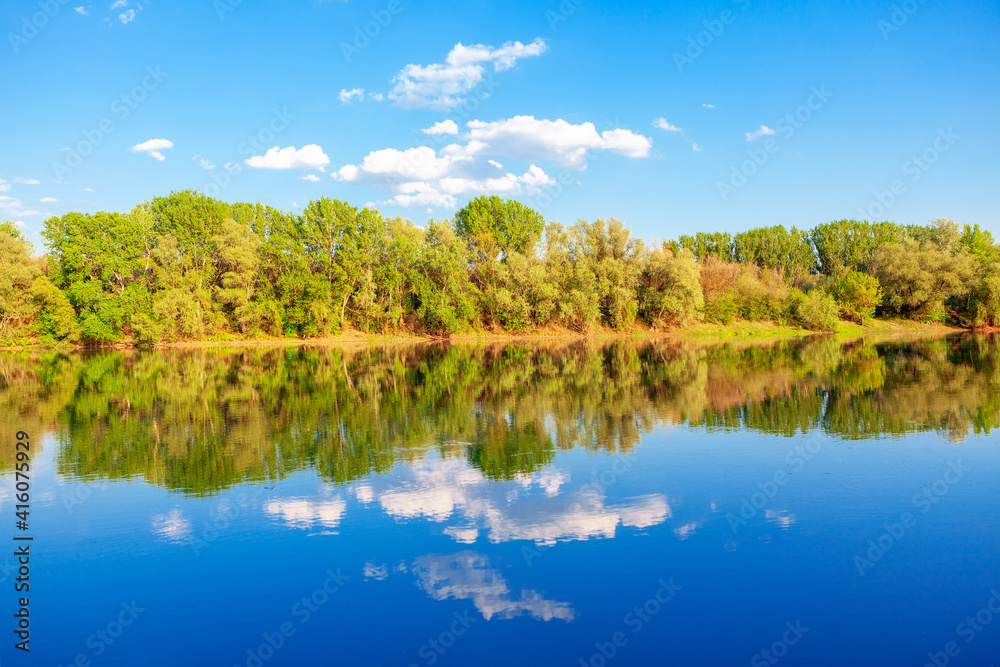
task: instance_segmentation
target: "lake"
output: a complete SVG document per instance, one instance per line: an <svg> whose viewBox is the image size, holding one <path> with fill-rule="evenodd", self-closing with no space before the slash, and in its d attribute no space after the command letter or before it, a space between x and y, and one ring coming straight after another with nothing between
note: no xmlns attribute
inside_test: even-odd
<svg viewBox="0 0 1000 667"><path fill-rule="evenodd" d="M318 348L213 349L84 353L5 353L2 357L2 506L7 537L30 536L30 665L568 665L1000 665L1000 458L993 429L1000 423L1000 339L967 335L905 342L840 341L830 336L763 345L711 345L669 340ZM13 546L0 559L5 663L29 664L13 646L18 568ZM15 530L15 432L31 435L30 528Z"/></svg>

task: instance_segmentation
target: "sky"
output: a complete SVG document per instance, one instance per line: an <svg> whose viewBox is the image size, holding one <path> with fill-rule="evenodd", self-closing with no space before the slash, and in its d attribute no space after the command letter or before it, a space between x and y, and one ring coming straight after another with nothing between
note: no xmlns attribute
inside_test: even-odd
<svg viewBox="0 0 1000 667"><path fill-rule="evenodd" d="M997 2L930 0L867 2L716 0L709 2L597 2L593 0L430 2L419 0L120 0L78 5L76 0L6 0L0 7L0 62L5 102L0 107L0 218L17 222L40 251L43 220L70 211L128 210L139 203L178 190L195 189L223 200L260 202L291 212L324 195L423 223L447 217L481 193L513 197L561 223L617 217L645 240L666 239L698 231L735 231L776 224L803 227L848 218L920 224L943 217L985 227L1000 237L997 151L1000 146L1000 9Z"/></svg>

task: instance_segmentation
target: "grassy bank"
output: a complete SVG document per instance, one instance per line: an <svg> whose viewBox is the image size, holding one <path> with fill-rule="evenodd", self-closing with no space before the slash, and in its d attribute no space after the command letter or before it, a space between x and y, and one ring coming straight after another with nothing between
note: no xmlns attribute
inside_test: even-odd
<svg viewBox="0 0 1000 667"><path fill-rule="evenodd" d="M321 337L299 338L261 336L247 338L227 337L199 340L183 340L159 342L151 346L125 341L100 347L68 344L45 345L32 341L0 347L1 351L18 351L47 349L66 350L151 348L156 349L188 349L232 347L362 346L407 343L466 343L568 340L673 339L706 343L745 342L766 342L825 335L834 335L847 339L867 337L926 337L959 333L968 330L939 324L930 324L898 319L873 319L864 325L842 320L834 334L821 333L800 327L765 321L737 321L729 324L699 323L685 327L663 330L635 327L627 331L620 331L605 327L595 327L584 333L565 328L551 327L516 334L486 330L473 330L443 338L408 332L373 334L352 330Z"/></svg>

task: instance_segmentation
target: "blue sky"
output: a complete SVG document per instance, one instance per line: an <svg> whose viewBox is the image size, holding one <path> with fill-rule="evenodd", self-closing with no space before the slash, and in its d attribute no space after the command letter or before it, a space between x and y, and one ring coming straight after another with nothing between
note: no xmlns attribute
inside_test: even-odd
<svg viewBox="0 0 1000 667"><path fill-rule="evenodd" d="M0 106L0 218L18 221L40 249L42 221L68 211L126 210L146 199L191 187L228 201L258 201L292 211L324 195L423 222L449 216L469 199L484 192L516 197L554 221L616 216L647 240L696 231L737 230L778 223L803 227L846 217L921 223L941 217L982 225L1000 236L996 155L1000 142L1000 10L996 2L774 2L719 0L712 2L427 2L406 0L106 1L96 4L6 1L0 9L4 38L0 49L6 104Z"/></svg>

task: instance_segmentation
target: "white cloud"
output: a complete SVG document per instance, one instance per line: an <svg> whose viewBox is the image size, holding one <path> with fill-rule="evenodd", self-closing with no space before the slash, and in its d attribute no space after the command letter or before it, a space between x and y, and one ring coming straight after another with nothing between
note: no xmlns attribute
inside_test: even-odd
<svg viewBox="0 0 1000 667"><path fill-rule="evenodd" d="M91 192L95 191L93 189L88 187L89 188L82 188L81 191L86 192Z"/></svg>
<svg viewBox="0 0 1000 667"><path fill-rule="evenodd" d="M152 157L160 161L165 160L165 157L161 151L172 148L174 144L170 141L165 139L152 139L136 145L131 148L132 152L143 152L147 153Z"/></svg>
<svg viewBox="0 0 1000 667"><path fill-rule="evenodd" d="M11 186L5 180L1 179L0 180L0 192L6 192L10 190Z"/></svg>
<svg viewBox="0 0 1000 667"><path fill-rule="evenodd" d="M81 7L74 7L74 10L78 13L84 16L88 16L88 13L84 7L80 6Z"/></svg>
<svg viewBox="0 0 1000 667"><path fill-rule="evenodd" d="M51 197L45 197L41 199L40 200L41 203L54 203L59 202L59 200L55 198Z"/></svg>
<svg viewBox="0 0 1000 667"><path fill-rule="evenodd" d="M123 13L118 16L119 20L124 24L132 22L135 18L136 14L133 9L129 9Z"/></svg>
<svg viewBox="0 0 1000 667"><path fill-rule="evenodd" d="M449 52L444 63L426 65L408 64L393 80L395 85L388 97L398 106L409 109L427 107L440 110L446 110L456 107L464 101L463 95L474 89L482 81L487 65L492 64L494 71L503 71L512 68L518 59L537 56L545 52L547 48L545 41L539 38L526 45L519 42L509 42L498 48L479 44L468 46L459 43Z"/></svg>
<svg viewBox="0 0 1000 667"><path fill-rule="evenodd" d="M589 150L607 150L632 158L648 157L653 142L644 136L624 129L611 129L599 134L592 123L586 122L575 125L561 119L554 120L537 119L532 116L517 116L509 119L492 122L474 120L467 123L469 140L468 148L497 155L503 155L522 160L535 160L550 159L562 167L581 170L586 168Z"/></svg>
<svg viewBox="0 0 1000 667"><path fill-rule="evenodd" d="M697 142L693 142L692 145L692 150L695 152L700 152L702 149L698 146Z"/></svg>
<svg viewBox="0 0 1000 667"><path fill-rule="evenodd" d="M383 93L369 93L369 97L374 100L378 102L382 102L384 98L384 97Z"/></svg>
<svg viewBox="0 0 1000 667"><path fill-rule="evenodd" d="M350 104L357 100L361 100L364 96L365 92L363 88L357 88L353 89L342 89L338 96L342 104Z"/></svg>
<svg viewBox="0 0 1000 667"><path fill-rule="evenodd" d="M662 130L670 132L679 132L682 130L675 126L670 123L663 117L659 117L653 121L652 125Z"/></svg>
<svg viewBox="0 0 1000 667"><path fill-rule="evenodd" d="M128 0L117 0L110 5L110 9L113 10L125 7L128 5Z"/></svg>
<svg viewBox="0 0 1000 667"><path fill-rule="evenodd" d="M308 174L301 177L300 178L305 181L316 183L316 182L320 182L321 179L317 176L313 174Z"/></svg>
<svg viewBox="0 0 1000 667"><path fill-rule="evenodd" d="M203 158L199 155L195 155L191 159L198 161L201 167L206 170L215 170L215 165L208 160Z"/></svg>
<svg viewBox="0 0 1000 667"><path fill-rule="evenodd" d="M394 196L385 203L403 206L429 206L454 208L457 204L457 196L486 194L516 195L526 191L534 192L539 185L555 182L533 163L522 176L507 172L497 163L469 154L468 147L453 144L443 148L439 155L430 147L419 147L406 150L386 149L371 152L360 165L345 165L333 174L337 180L381 188Z"/></svg>
<svg viewBox="0 0 1000 667"><path fill-rule="evenodd" d="M12 179L14 183L26 185L39 185L40 181L34 179L30 179L19 177Z"/></svg>
<svg viewBox="0 0 1000 667"><path fill-rule="evenodd" d="M25 217L39 215L39 212L25 207L20 199L5 195L0 195L0 218L11 219L18 217Z"/></svg>
<svg viewBox="0 0 1000 667"><path fill-rule="evenodd" d="M747 142L751 142L763 136L772 135L776 134L775 130L772 129L762 124L759 129L755 130L756 131L746 133L746 138Z"/></svg>
<svg viewBox="0 0 1000 667"><path fill-rule="evenodd" d="M702 107L707 108L714 109L716 105L712 104L704 103L703 102Z"/></svg>
<svg viewBox="0 0 1000 667"><path fill-rule="evenodd" d="M276 146L268 150L264 156L255 156L244 161L248 166L259 169L316 169L323 171L330 161L328 156L324 153L322 148L314 143L297 150L294 146L281 149Z"/></svg>
<svg viewBox="0 0 1000 667"><path fill-rule="evenodd" d="M457 135L459 131L458 127L454 120L449 119L447 120L438 122L428 128L422 130L423 133L429 135Z"/></svg>

